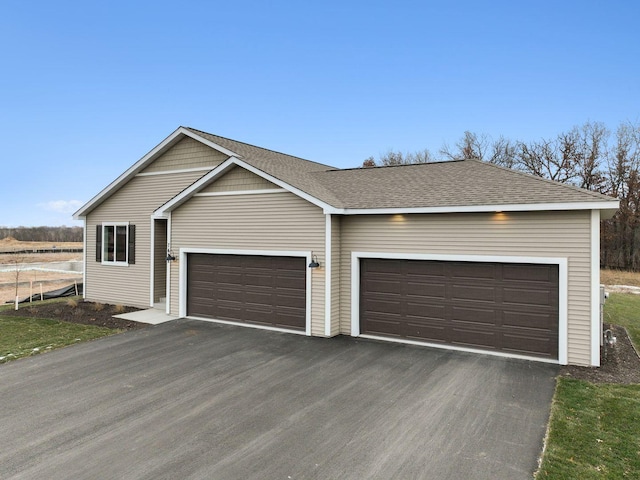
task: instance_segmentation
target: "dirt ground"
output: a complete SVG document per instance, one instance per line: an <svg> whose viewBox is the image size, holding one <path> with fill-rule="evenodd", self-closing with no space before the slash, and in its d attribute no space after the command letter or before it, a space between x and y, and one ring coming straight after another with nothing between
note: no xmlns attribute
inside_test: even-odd
<svg viewBox="0 0 640 480"><path fill-rule="evenodd" d="M17 295L20 299L28 297L32 294L40 293L40 286L42 283L42 290L45 292L71 285L75 282L82 282L82 273L75 272L71 273L45 272L33 270L25 270L19 272L18 281L18 288ZM15 300L16 292L16 272L0 272L0 303L4 303Z"/></svg>
<svg viewBox="0 0 640 480"><path fill-rule="evenodd" d="M101 326L111 328L129 330L143 328L149 325L132 321L114 318L113 315L140 310L136 308L88 302L70 298L66 301L25 304L21 304L18 311L12 309L1 312L2 316L14 316L55 319L73 323Z"/></svg>
<svg viewBox="0 0 640 480"><path fill-rule="evenodd" d="M4 253L0 253L0 264L20 265L32 263L49 262L70 261L74 260L81 261L83 260L83 256L82 252L70 252L48 253L32 253L26 254Z"/></svg>
<svg viewBox="0 0 640 480"><path fill-rule="evenodd" d="M606 269L601 269L600 276L600 282L605 285L622 285L640 287L640 272L632 272L620 270Z"/></svg>
<svg viewBox="0 0 640 480"><path fill-rule="evenodd" d="M601 347L601 364L600 368L569 366L562 367L561 372L562 376L586 380L593 383L605 383L636 384L640 383L640 358L634 348L624 328L616 325L605 325L605 329L610 328L613 332L617 339L615 347Z"/></svg>
<svg viewBox="0 0 640 480"><path fill-rule="evenodd" d="M30 241L21 241L11 237L7 237L0 239L0 252L26 249L51 248L54 246L57 248L82 248L82 242L52 242Z"/></svg>
<svg viewBox="0 0 640 480"><path fill-rule="evenodd" d="M35 253L23 254L9 253L17 250L51 248L55 245L58 248L82 248L82 243L74 242L51 243L47 242L29 242L19 241L12 238L0 239L0 264L12 267L17 266L18 272L0 272L0 304L15 300L16 294L16 275L18 286L17 296L21 299L40 292L40 283L44 292L58 289L82 281L82 272L61 273L57 272L45 272L28 269L30 263L38 263L68 261L83 261L83 252Z"/></svg>

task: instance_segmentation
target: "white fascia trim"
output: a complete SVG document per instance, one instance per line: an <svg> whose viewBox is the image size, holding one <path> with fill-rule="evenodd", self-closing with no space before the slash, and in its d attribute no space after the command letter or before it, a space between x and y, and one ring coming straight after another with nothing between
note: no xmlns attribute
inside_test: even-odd
<svg viewBox="0 0 640 480"><path fill-rule="evenodd" d="M242 255L273 256L277 256L300 257L305 258L306 282L306 304L305 335L311 336L311 322L312 294L311 269L306 267L311 261L312 255L311 251L258 250L226 249L217 249L193 247L184 247L179 249L179 317L187 317L187 256L192 253L213 254ZM260 326L256 326L256 328L267 328Z"/></svg>
<svg viewBox="0 0 640 480"><path fill-rule="evenodd" d="M153 215L157 218L162 218L166 212L174 210L196 194L203 188L230 169L236 166L243 168L273 183L287 191L296 195L323 209L324 213L337 213L336 209L329 205L262 171L248 164L237 157L231 157L208 173L172 199L154 211Z"/></svg>
<svg viewBox="0 0 640 480"><path fill-rule="evenodd" d="M330 337L332 333L331 331L332 303L332 223L332 218L331 214L326 214L325 217L325 306L324 304L325 311L324 332L325 336Z"/></svg>
<svg viewBox="0 0 640 480"><path fill-rule="evenodd" d="M559 273L559 336L558 340L559 348L557 361L553 359L552 363L567 364L568 360L568 259L563 257L539 257L517 256L473 255L425 254L416 254L389 252L364 252L354 251L351 255L351 336L360 336L360 258L369 258L420 260L451 261L477 262L520 263L558 265ZM516 357L518 355L504 354L503 355ZM449 348L449 346L442 346L442 348ZM483 349L481 353L488 353ZM534 357L535 361L539 359Z"/></svg>
<svg viewBox="0 0 640 480"><path fill-rule="evenodd" d="M554 203L526 204L486 205L451 206L431 207L399 208L363 209L340 209L333 212L348 215L400 214L425 213L464 213L487 212L530 211L552 211L575 210L617 210L619 206L619 201L594 202Z"/></svg>
<svg viewBox="0 0 640 480"><path fill-rule="evenodd" d="M192 196L197 197L205 197L224 196L245 195L268 194L283 193L287 193L287 190L281 188L279 189L273 189L251 190L225 191L216 192L196 193Z"/></svg>
<svg viewBox="0 0 640 480"><path fill-rule="evenodd" d="M171 134L117 178L73 214L73 218L78 220L90 210L113 190L131 179L143 169L147 165L173 145L183 136L187 136L200 142L228 156L237 156L237 154L198 135L182 127L180 127Z"/></svg>
<svg viewBox="0 0 640 480"><path fill-rule="evenodd" d="M171 170L153 172L139 173L134 176L138 177L155 176L175 174L187 173L203 171L210 171L215 167L193 167L195 168L190 168Z"/></svg>
<svg viewBox="0 0 640 480"><path fill-rule="evenodd" d="M600 367L600 340L601 330L600 307L600 211L592 211L591 216L591 280L591 366Z"/></svg>

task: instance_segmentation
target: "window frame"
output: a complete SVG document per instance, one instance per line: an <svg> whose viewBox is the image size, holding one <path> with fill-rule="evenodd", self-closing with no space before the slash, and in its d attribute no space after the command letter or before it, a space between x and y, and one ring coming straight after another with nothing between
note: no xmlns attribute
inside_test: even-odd
<svg viewBox="0 0 640 480"><path fill-rule="evenodd" d="M128 266L131 264L129 256L130 228L130 222L103 222L101 226L102 233L101 262L104 265L124 266ZM116 261L117 227L125 227L126 231L124 247L125 252L125 260ZM113 228L114 236L114 253L113 251L114 260L108 260L108 253L107 228Z"/></svg>

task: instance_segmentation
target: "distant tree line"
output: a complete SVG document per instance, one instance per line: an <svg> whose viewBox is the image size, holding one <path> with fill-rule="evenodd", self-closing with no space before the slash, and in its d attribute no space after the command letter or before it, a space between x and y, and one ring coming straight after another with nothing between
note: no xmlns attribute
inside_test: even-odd
<svg viewBox="0 0 640 480"><path fill-rule="evenodd" d="M600 122L587 122L553 137L525 142L501 137L494 139L487 135L466 131L452 147L445 143L435 156L427 149L411 153L405 153L391 150L376 159L369 157L363 163L362 167L388 166L448 160L475 159L522 171L533 175L608 195L620 199L620 209L612 219L603 221L601 225L601 266L640 271L640 126L631 122L621 123L613 132Z"/></svg>
<svg viewBox="0 0 640 480"><path fill-rule="evenodd" d="M59 226L59 227L44 226L40 227L24 227L0 227L0 239L11 237L17 240L22 241L49 242L83 242L83 228L78 226L74 227Z"/></svg>

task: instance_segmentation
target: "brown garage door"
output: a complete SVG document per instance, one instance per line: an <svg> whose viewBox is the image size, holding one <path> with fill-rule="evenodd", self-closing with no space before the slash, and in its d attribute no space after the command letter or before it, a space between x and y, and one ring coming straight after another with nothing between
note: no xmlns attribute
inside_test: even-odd
<svg viewBox="0 0 640 480"><path fill-rule="evenodd" d="M454 345L558 359L558 265L484 263L383 259L361 259L360 329L363 334Z"/></svg>
<svg viewBox="0 0 640 480"><path fill-rule="evenodd" d="M189 254L187 273L187 315L192 316L305 331L306 319L306 261L301 257L254 256L201 254Z"/></svg>

